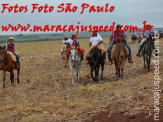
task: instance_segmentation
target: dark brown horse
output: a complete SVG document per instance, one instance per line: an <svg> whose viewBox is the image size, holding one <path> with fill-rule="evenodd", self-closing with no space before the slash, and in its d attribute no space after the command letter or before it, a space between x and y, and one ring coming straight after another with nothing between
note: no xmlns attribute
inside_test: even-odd
<svg viewBox="0 0 163 122"><path fill-rule="evenodd" d="M126 53L127 55L125 46L124 42L118 42L117 45L115 52L114 64L115 64L116 71L116 75L118 75L118 77L123 77L123 73L125 62L128 56L127 57Z"/></svg>
<svg viewBox="0 0 163 122"><path fill-rule="evenodd" d="M132 42L136 42L137 38L137 36L136 35L132 35Z"/></svg>
<svg viewBox="0 0 163 122"><path fill-rule="evenodd" d="M0 61L1 59L0 63L1 61L0 68L3 72L3 88L5 88L6 74L6 72L9 72L10 73L10 77L11 83L14 83L14 69L18 70L17 71L17 83L21 82L19 80L20 66L19 64L19 66L15 63L17 62L13 60L12 56L8 53L7 52L5 49L5 46L3 47L0 46Z"/></svg>

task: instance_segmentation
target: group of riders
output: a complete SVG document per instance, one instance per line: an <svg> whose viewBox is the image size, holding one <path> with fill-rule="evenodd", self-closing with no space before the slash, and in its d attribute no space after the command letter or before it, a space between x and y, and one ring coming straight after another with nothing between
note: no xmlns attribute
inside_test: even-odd
<svg viewBox="0 0 163 122"><path fill-rule="evenodd" d="M128 61L129 63L133 63L132 57L131 50L130 46L127 43L127 36L125 32L123 31L119 31L120 26L118 23L115 30L113 35L112 33L110 40L109 39L110 46L107 51L106 51L103 45L103 44L106 45L106 44L103 40L101 36L99 35L97 31L94 31L90 39L90 43L89 48L86 55L86 58L88 58L91 50L92 49L95 47L96 47L101 50L101 55L104 57L104 63L106 59L106 55L108 51L108 55L109 63L111 66L113 63L111 56L111 52L114 45L116 45L119 41L123 41L129 52ZM69 58L71 47L75 47L78 51L82 61L84 58L84 50L80 47L80 43L77 39L77 37L76 35L72 35L72 38L70 39L69 40L67 35L65 35L63 40L62 43L61 54L65 53L63 49L66 49L66 57L65 57L68 62ZM6 49L6 51L12 52L15 55L17 62L16 62L19 67L20 63L19 60L19 56L15 51L15 45L13 36L8 38L8 43L5 45ZM151 37L152 32L147 28L145 32L143 34L143 38L140 43L138 50L137 56L140 56L140 53L143 48L144 43L147 39ZM150 24L146 25L149 26L150 26Z"/></svg>
<svg viewBox="0 0 163 122"><path fill-rule="evenodd" d="M113 63L111 56L111 52L113 48L113 46L117 44L117 43L123 41L125 45L128 50L129 54L128 57L128 61L129 63L133 63L132 57L131 50L130 46L127 43L127 36L125 32L121 30L120 29L120 25L118 24L114 32L111 36L109 42L110 45L107 51L105 49L103 45L103 44L106 45L106 44L103 40L101 36L99 35L97 31L92 32L92 35L90 39L90 43L89 48L86 55L86 60L89 56L90 52L92 48L96 47L101 50L101 54L103 57L105 63L106 57L107 52L108 54L109 64L112 65ZM76 47L77 51L78 50L82 60L83 60L84 51L80 46L80 44L78 40L77 41L77 36L73 35L72 34L72 39L68 39L68 37L69 36L65 35L62 43L62 47L61 49L65 48L67 53L66 59L68 60L69 58L71 47ZM151 37L152 31L149 30L149 29L151 25L150 24L146 24L147 28L143 34L143 38L140 43L138 50L138 53L136 54L139 58L140 54L140 53L143 48L144 43L147 39ZM63 54L63 50L61 50L61 54Z"/></svg>

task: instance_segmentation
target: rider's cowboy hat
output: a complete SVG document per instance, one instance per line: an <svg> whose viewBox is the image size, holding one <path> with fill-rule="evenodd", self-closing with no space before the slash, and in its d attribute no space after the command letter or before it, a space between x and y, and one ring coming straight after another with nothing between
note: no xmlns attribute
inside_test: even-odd
<svg viewBox="0 0 163 122"><path fill-rule="evenodd" d="M13 37L9 37L8 40L14 40L14 38Z"/></svg>
<svg viewBox="0 0 163 122"><path fill-rule="evenodd" d="M68 38L68 35L64 35L64 38Z"/></svg>
<svg viewBox="0 0 163 122"><path fill-rule="evenodd" d="M148 23L145 25L150 26L154 26Z"/></svg>
<svg viewBox="0 0 163 122"><path fill-rule="evenodd" d="M152 25L148 23L147 23L146 25Z"/></svg>

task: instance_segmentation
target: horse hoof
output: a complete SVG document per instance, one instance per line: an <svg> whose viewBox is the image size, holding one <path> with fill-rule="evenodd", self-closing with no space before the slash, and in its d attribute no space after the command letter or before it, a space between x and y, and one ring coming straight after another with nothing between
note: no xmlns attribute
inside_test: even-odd
<svg viewBox="0 0 163 122"><path fill-rule="evenodd" d="M98 79L96 79L95 82L98 83Z"/></svg>

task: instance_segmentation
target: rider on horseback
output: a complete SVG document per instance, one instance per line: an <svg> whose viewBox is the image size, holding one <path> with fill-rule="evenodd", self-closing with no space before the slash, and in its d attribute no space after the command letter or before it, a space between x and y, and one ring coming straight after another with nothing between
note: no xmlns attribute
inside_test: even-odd
<svg viewBox="0 0 163 122"><path fill-rule="evenodd" d="M147 30L145 30L144 34L143 32L143 37L144 37L142 41L141 40L138 50L138 54L137 52L136 56L140 56L141 50L143 49L144 43L147 39L149 39L151 31L149 29L151 25L149 24L145 25L149 27L147 27Z"/></svg>
<svg viewBox="0 0 163 122"><path fill-rule="evenodd" d="M77 41L77 36L76 35L72 35L72 41L69 41L71 47L70 47L67 48L67 57L69 57L71 48L72 47L74 47L76 48L76 51L77 49L81 58L81 60L83 60L84 52L84 51L81 47L80 49L80 44L78 40Z"/></svg>
<svg viewBox="0 0 163 122"><path fill-rule="evenodd" d="M9 37L8 39L8 43L4 46L6 46L6 50L13 53L15 55L17 62L16 61L17 65L17 68L21 67L20 66L20 60L19 62L20 57L15 51L15 43L13 42L14 38L13 37Z"/></svg>
<svg viewBox="0 0 163 122"><path fill-rule="evenodd" d="M124 43L127 48L128 48L129 52L128 62L131 63L133 63L131 52L131 48L129 46L126 41L126 36L124 31L119 31L120 26L119 23L116 27L116 30L115 30L113 35L111 36L112 42L111 46L108 48L108 52L109 64L112 65L113 63L111 57L111 53L113 46L117 44L119 40L120 41L124 41L125 39L125 43Z"/></svg>
<svg viewBox="0 0 163 122"><path fill-rule="evenodd" d="M92 37L90 39L90 46L87 53L86 58L88 58L92 49L95 47L96 47L101 50L101 54L104 58L104 63L106 59L106 52L103 46L101 45L102 43L106 45L105 42L104 43L102 38L98 33L97 35L97 31L95 31L94 33L93 31Z"/></svg>
<svg viewBox="0 0 163 122"><path fill-rule="evenodd" d="M70 39L68 39L68 35L64 35L64 38L61 45L61 56L64 52L64 47L66 50L69 45Z"/></svg>

